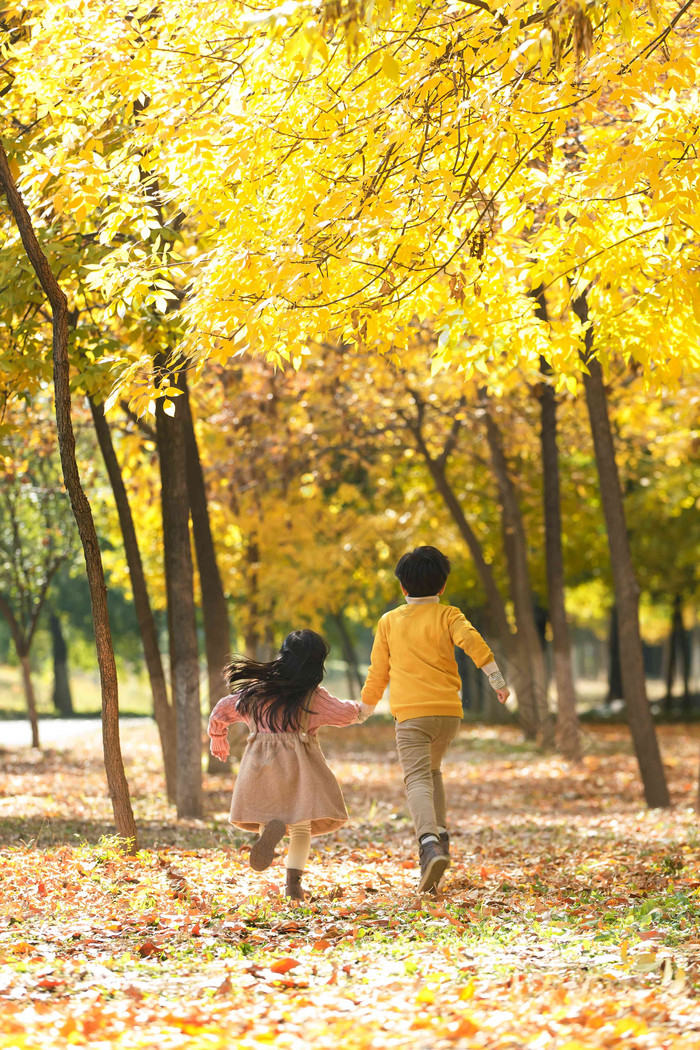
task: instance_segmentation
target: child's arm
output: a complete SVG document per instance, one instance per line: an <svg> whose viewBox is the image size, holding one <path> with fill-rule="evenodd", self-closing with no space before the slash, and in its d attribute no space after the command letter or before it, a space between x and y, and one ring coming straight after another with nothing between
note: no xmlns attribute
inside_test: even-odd
<svg viewBox="0 0 700 1050"><path fill-rule="evenodd" d="M343 727L357 723L361 705L354 701L340 699L336 697L323 687L319 685L314 696L313 709L310 724L316 727L322 725Z"/></svg>
<svg viewBox="0 0 700 1050"><path fill-rule="evenodd" d="M390 659L389 648L384 629L383 619L379 619L371 653L370 665L364 686L361 693L361 714L365 716L362 720L370 716L377 704L381 699L389 682L390 672Z"/></svg>
<svg viewBox="0 0 700 1050"><path fill-rule="evenodd" d="M482 637L459 610L455 610L455 614L450 621L450 633L454 644L461 648L486 675L495 691L500 702L504 704L510 694L502 674L495 661L493 653Z"/></svg>
<svg viewBox="0 0 700 1050"><path fill-rule="evenodd" d="M212 755L222 761L229 756L229 747L227 733L229 725L244 720L243 716L237 710L238 693L221 698L212 711L209 720L207 731L211 741L210 748Z"/></svg>
<svg viewBox="0 0 700 1050"><path fill-rule="evenodd" d="M498 699L501 703L505 703L510 695L510 692L506 684L504 677L495 660L494 659L480 668L488 678L492 688L496 691Z"/></svg>

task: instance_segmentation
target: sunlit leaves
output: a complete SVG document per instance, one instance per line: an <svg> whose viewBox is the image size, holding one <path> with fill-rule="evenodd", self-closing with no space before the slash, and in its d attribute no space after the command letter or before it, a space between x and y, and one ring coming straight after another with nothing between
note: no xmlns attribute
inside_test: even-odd
<svg viewBox="0 0 700 1050"><path fill-rule="evenodd" d="M36 125L22 148L25 185L37 199L51 191L55 217L96 233L104 247L95 283L121 311L152 307L162 314L174 300L152 290L159 279L171 294L193 280L183 309L190 329L184 346L201 360L224 360L242 347L280 361L318 336L353 338L384 353L400 352L415 317L451 332L439 355L446 363L458 360L464 333L475 334L474 353L484 362L498 350L517 368L523 339L532 335L527 289L543 279L551 288L553 319L569 326L567 279L575 269L595 286L589 295L602 343L622 347L662 380L677 383L683 359L676 333L644 358L645 329L667 316L670 301L687 331L697 333L692 232L697 206L690 154L698 68L688 53L689 17L681 19L658 49L654 35L676 12L668 5L620 4L584 12L576 5L561 5L554 16L534 5L527 19L505 6L495 19L485 5L403 4L267 4L252 13L192 4L127 18L90 3L79 13L48 4L31 37L18 43L12 55L18 90L55 124ZM170 248L154 263L151 245L178 213L180 236L187 240L185 278ZM579 341L565 343L560 331L550 363L574 383ZM487 235L486 251L473 266L470 237L477 229ZM49 45L55 58L47 68L35 59ZM89 56L75 45L84 38L92 43ZM455 281L459 281L460 313L454 311Z"/></svg>

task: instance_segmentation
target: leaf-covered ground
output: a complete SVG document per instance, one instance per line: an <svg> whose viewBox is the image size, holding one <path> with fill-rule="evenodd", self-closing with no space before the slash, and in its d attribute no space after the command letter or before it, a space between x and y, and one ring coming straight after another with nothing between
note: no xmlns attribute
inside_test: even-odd
<svg viewBox="0 0 700 1050"><path fill-rule="evenodd" d="M522 745L514 730L464 727L447 767L454 861L437 899L416 896L417 865L390 725L376 722L325 734L324 748L343 785L353 823L337 835L316 841L305 883L314 894L308 904L296 905L281 898L283 858L261 875L246 866L250 839L226 828L229 785L214 777L206 779L206 820L178 823L164 799L151 723L127 730L124 747L142 839L137 857L124 856L109 841L110 809L100 765L99 734L70 750L37 755L15 750L0 753L0 1047L212 1048L237 1047L451 1047L580 1049L700 1047L700 845L694 803L699 733L684 726L660 730L676 809L645 812L625 728L586 729L587 760L578 771Z"/></svg>

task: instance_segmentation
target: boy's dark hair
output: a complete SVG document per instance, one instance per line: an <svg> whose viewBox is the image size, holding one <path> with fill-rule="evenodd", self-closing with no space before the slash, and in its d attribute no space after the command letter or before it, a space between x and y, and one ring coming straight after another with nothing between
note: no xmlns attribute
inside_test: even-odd
<svg viewBox="0 0 700 1050"><path fill-rule="evenodd" d="M421 546L401 556L394 573L409 597L422 597L435 595L441 591L445 584L451 569L450 561L442 552L431 546Z"/></svg>
<svg viewBox="0 0 700 1050"><path fill-rule="evenodd" d="M289 633L283 643L277 658L268 662L261 662L242 656L234 657L223 673L232 690L240 692L236 709L258 724L263 724L273 732L300 729L300 712L309 709L309 701L324 676L324 662L330 648L323 638L312 630L306 629Z"/></svg>

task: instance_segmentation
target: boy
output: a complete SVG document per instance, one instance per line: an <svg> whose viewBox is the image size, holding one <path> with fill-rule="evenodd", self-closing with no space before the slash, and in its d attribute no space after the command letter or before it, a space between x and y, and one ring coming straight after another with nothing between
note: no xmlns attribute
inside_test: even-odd
<svg viewBox="0 0 700 1050"><path fill-rule="evenodd" d="M371 663L362 693L362 715L369 716L390 683L390 707L395 719L397 747L403 770L408 804L418 840L421 873L419 893L435 889L449 864L449 837L446 826L446 809L441 762L460 725L463 709L459 695L460 681L453 649L457 644L488 677L502 704L511 694L487 644L458 608L439 604L451 567L448 558L434 547L421 546L401 557L395 571L407 604L389 612L379 619L371 656Z"/></svg>

